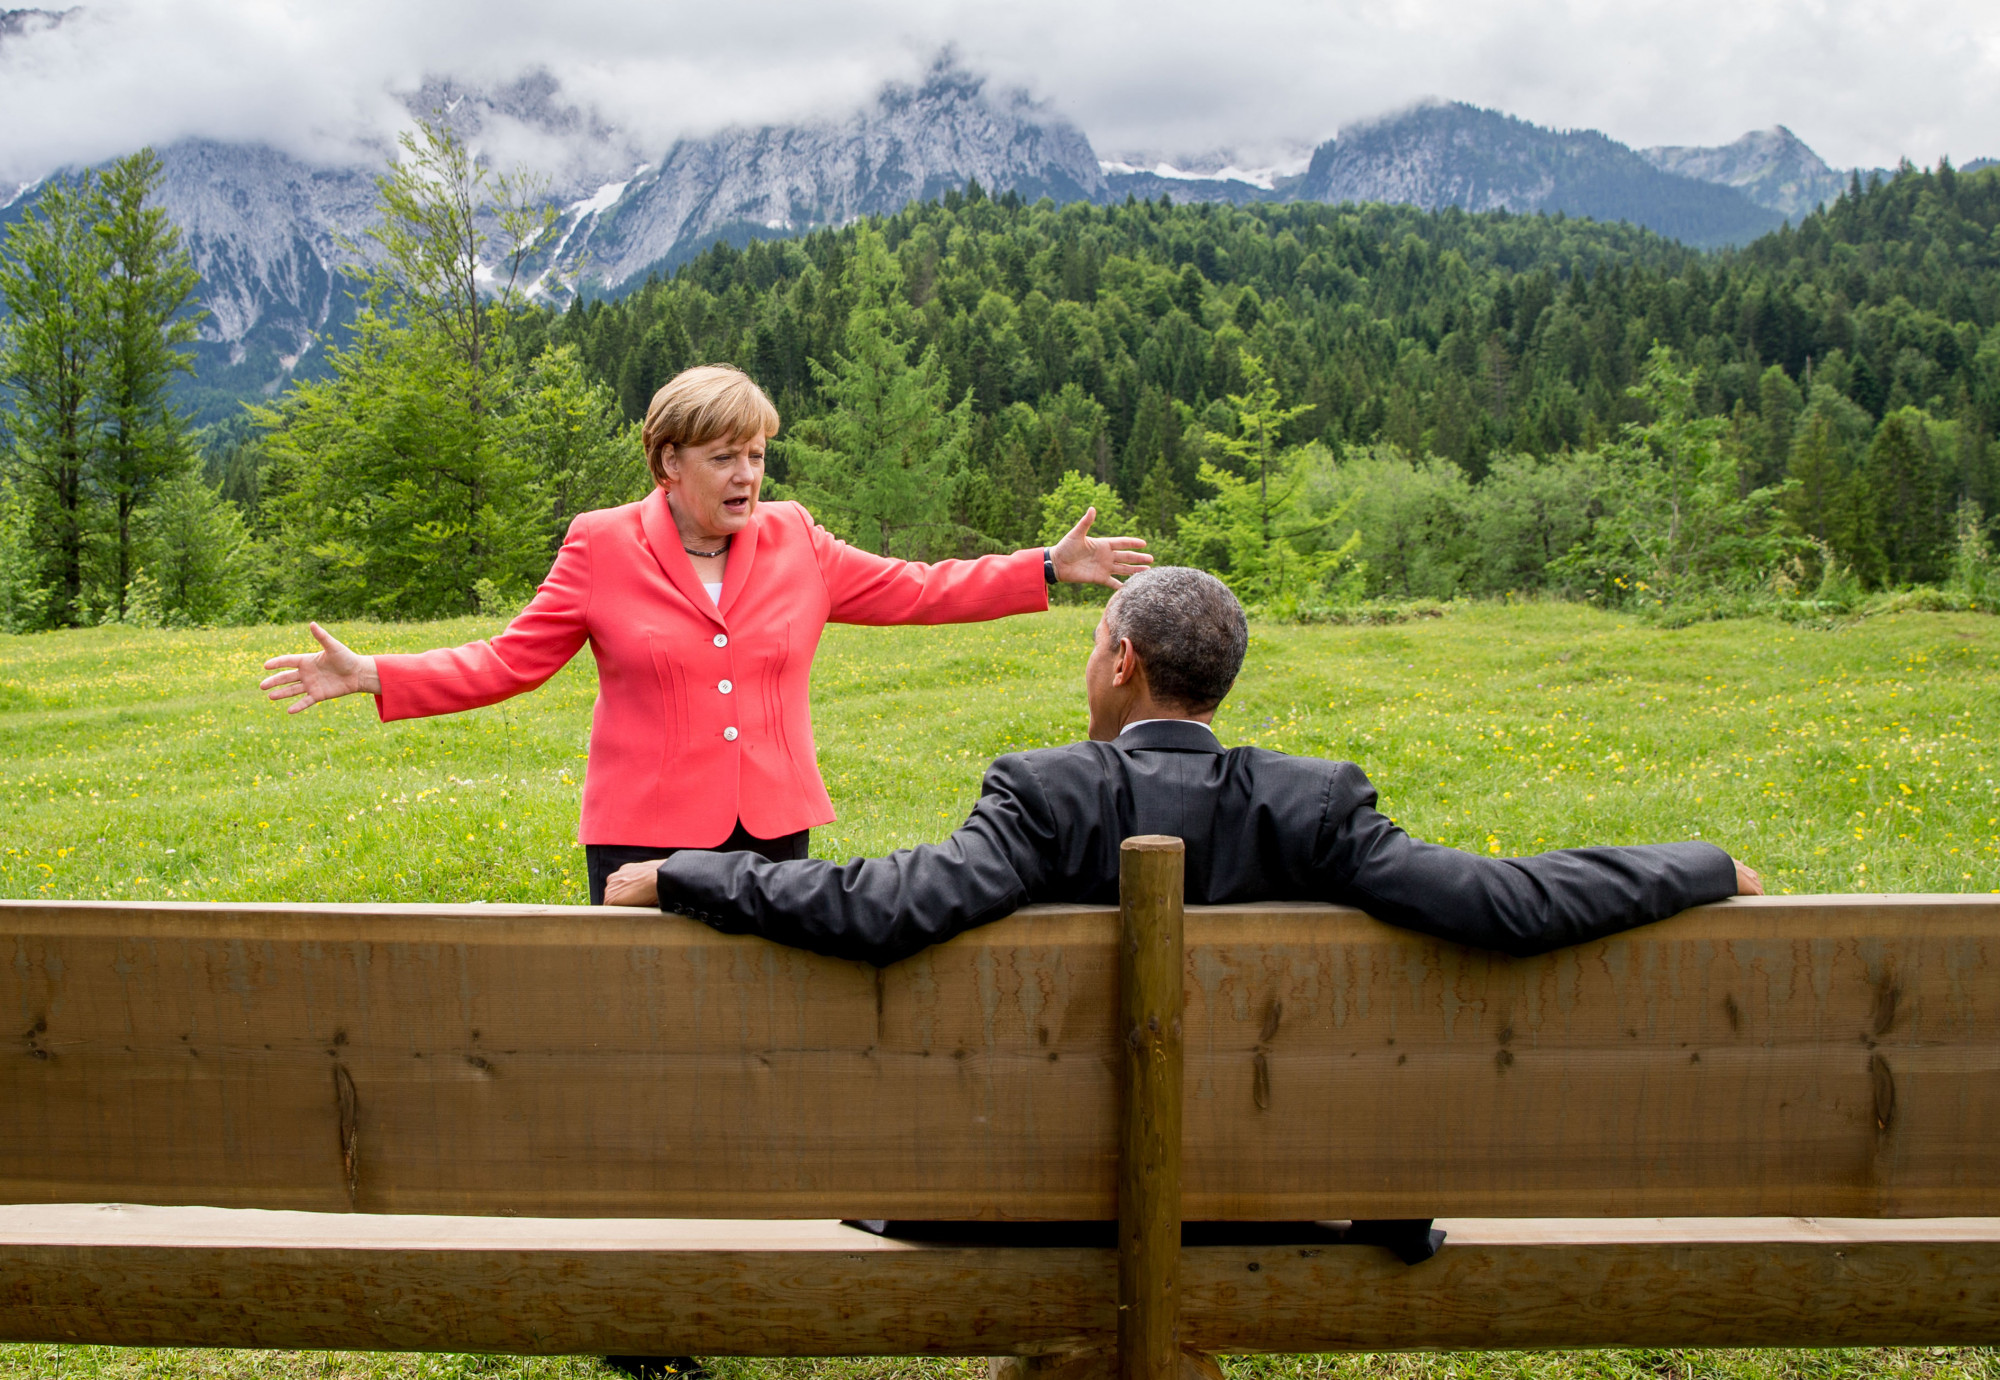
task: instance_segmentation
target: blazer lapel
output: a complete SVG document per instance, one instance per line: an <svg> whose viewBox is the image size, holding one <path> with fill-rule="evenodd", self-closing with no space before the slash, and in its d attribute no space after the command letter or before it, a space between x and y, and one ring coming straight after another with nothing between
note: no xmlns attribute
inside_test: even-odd
<svg viewBox="0 0 2000 1380"><path fill-rule="evenodd" d="M640 505L642 532L657 563L672 584L694 608L718 624L723 624L721 613L698 579L683 549L682 541L668 505L665 490L656 488ZM736 564L733 559L729 564L731 574Z"/></svg>
<svg viewBox="0 0 2000 1380"><path fill-rule="evenodd" d="M749 578L759 545L759 531L765 519L760 502L749 525L733 537L725 570L725 579L719 602L719 613L725 620Z"/></svg>

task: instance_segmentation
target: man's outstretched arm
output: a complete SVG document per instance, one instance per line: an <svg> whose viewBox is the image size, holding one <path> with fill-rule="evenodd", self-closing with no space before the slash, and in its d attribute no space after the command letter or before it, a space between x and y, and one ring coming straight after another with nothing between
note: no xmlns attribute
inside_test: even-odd
<svg viewBox="0 0 2000 1380"><path fill-rule="evenodd" d="M1527 956L1612 934L1746 891L1762 891L1757 876L1714 845L1699 842L1564 850L1519 858L1491 858L1415 840L1374 808L1371 799L1328 827L1315 860L1328 899L1358 906L1381 920L1457 942Z"/></svg>
<svg viewBox="0 0 2000 1380"><path fill-rule="evenodd" d="M606 896L615 903L634 903L635 896L729 933L748 933L829 956L887 965L969 929L1008 915L1031 898L1041 881L1052 823L1029 769L1016 758L1001 758L988 772L982 797L967 821L944 842L839 864L817 859L772 863L755 854L684 850L656 865L653 896L614 886Z"/></svg>

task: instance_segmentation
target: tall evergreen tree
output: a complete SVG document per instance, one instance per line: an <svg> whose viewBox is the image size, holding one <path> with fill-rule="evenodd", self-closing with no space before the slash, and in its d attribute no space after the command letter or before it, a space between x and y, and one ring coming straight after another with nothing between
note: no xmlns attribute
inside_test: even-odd
<svg viewBox="0 0 2000 1380"><path fill-rule="evenodd" d="M1790 447L1787 472L1793 483L1784 503L1788 515L1803 533L1829 546L1849 544L1849 534L1842 530L1842 507L1847 491L1848 479L1842 468L1839 443L1829 418L1816 412L1807 416L1796 441Z"/></svg>
<svg viewBox="0 0 2000 1380"><path fill-rule="evenodd" d="M185 626L248 620L256 611L249 607L252 557L250 538L240 509L217 492L199 472L189 469L158 483L142 516L144 523L144 568L133 582L126 615L148 625Z"/></svg>
<svg viewBox="0 0 2000 1380"><path fill-rule="evenodd" d="M1312 513L1306 502L1313 470L1331 463L1323 448L1286 448L1280 439L1285 425L1310 410L1309 405L1287 407L1259 357L1244 353L1245 392L1228 396L1226 405L1233 424L1229 431L1207 430L1204 441L1232 463L1226 468L1203 460L1199 476L1214 495L1198 502L1178 522L1179 546L1199 562L1214 568L1245 602L1277 607L1305 604L1327 596L1327 582L1361 546L1358 530L1335 542L1356 502L1352 496L1325 513Z"/></svg>
<svg viewBox="0 0 2000 1380"><path fill-rule="evenodd" d="M159 160L148 148L114 164L98 182L95 230L101 242L104 274L101 316L104 367L99 405L102 445L96 480L109 499L115 546L112 562L112 597L119 618L125 615L127 591L135 574L135 516L165 481L187 470L194 463L183 420L168 396L175 375L193 372L189 354L178 348L194 339L201 313L188 310L200 279L165 211L148 204L162 174Z"/></svg>
<svg viewBox="0 0 2000 1380"><path fill-rule="evenodd" d="M1193 474L1181 474L1183 428L1171 400L1156 384L1147 383L1140 391L1130 432L1118 470L1118 486L1121 494L1129 498L1136 496L1158 466L1164 465L1167 481L1184 487Z"/></svg>
<svg viewBox="0 0 2000 1380"><path fill-rule="evenodd" d="M1921 412L1909 407L1889 414L1878 428L1861 473L1870 502L1875 550L1881 563L1873 573L1878 581L1891 584L1926 582L1942 578L1948 563L1953 533L1951 512L1940 479L1938 463Z"/></svg>
<svg viewBox="0 0 2000 1380"><path fill-rule="evenodd" d="M878 553L911 556L957 550L965 538L949 517L953 478L965 463L970 433L970 399L951 405L948 378L934 349L926 349L914 365L909 360L910 311L900 296L901 271L878 233L866 229L857 239L850 271L856 296L842 349L830 368L815 360L811 365L818 387L835 408L829 415L799 428L799 436L784 448L792 489L832 529Z"/></svg>
<svg viewBox="0 0 2000 1380"><path fill-rule="evenodd" d="M46 618L58 625L74 625L86 619L87 561L96 526L90 474L99 452L103 423L99 406L106 366L104 280L107 270L107 244L94 230L98 198L97 179L87 170L73 179L58 177L45 184L22 218L8 226L0 257L0 298L8 314L0 335L0 382L12 400L12 445L8 460L21 499L33 512L46 572Z"/></svg>
<svg viewBox="0 0 2000 1380"><path fill-rule="evenodd" d="M607 385L591 380L573 345L547 348L530 363L507 421L513 445L535 466L547 510L546 526L552 558L573 518L584 511L643 499L652 482L643 462L639 422L624 423L616 397Z"/></svg>
<svg viewBox="0 0 2000 1380"><path fill-rule="evenodd" d="M1261 537L1267 546L1276 538L1278 518L1289 496L1273 494L1273 478L1283 483L1282 434L1288 423L1314 409L1310 403L1284 408L1278 389L1260 357L1246 352L1240 357L1246 380L1244 393L1228 395L1227 402L1235 424L1232 432L1206 431L1205 441L1232 461L1234 471L1256 487Z"/></svg>

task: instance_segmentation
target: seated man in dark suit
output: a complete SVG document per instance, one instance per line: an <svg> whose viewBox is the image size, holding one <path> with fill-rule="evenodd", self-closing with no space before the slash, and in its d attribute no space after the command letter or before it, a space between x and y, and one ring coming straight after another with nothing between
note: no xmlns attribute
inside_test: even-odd
<svg viewBox="0 0 2000 1380"><path fill-rule="evenodd" d="M1376 792L1358 765L1252 748L1224 749L1208 725L1239 671L1248 644L1244 611L1226 585L1189 568L1158 567L1131 580L1107 603L1085 671L1091 739L1073 745L1006 755L992 764L971 817L945 841L871 859L770 862L754 854L689 851L620 868L606 890L611 904L658 905L731 933L751 933L828 955L886 965L1034 902L1117 903L1121 840L1139 834L1174 835L1185 841L1185 896L1190 904L1314 899L1354 906L1384 921L1463 943L1525 956L1607 935L1741 892L1761 893L1758 876L1710 843L1563 850L1513 859L1490 858L1414 840L1375 808Z"/></svg>

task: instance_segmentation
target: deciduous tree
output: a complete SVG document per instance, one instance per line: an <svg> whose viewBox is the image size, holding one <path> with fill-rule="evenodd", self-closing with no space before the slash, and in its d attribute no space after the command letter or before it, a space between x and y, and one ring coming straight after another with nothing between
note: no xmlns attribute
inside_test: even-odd
<svg viewBox="0 0 2000 1380"><path fill-rule="evenodd" d="M402 158L377 183L382 223L370 233L381 255L364 280L352 338L329 354L330 378L297 385L282 401L255 414L269 433L271 502L296 576L299 601L321 615L369 612L384 616L431 617L475 610L481 588L525 588L546 569L548 516L537 466L506 417L521 384L507 329L525 256L549 222L526 208L526 188L488 173L453 132L439 124L422 122L401 140Z"/></svg>

